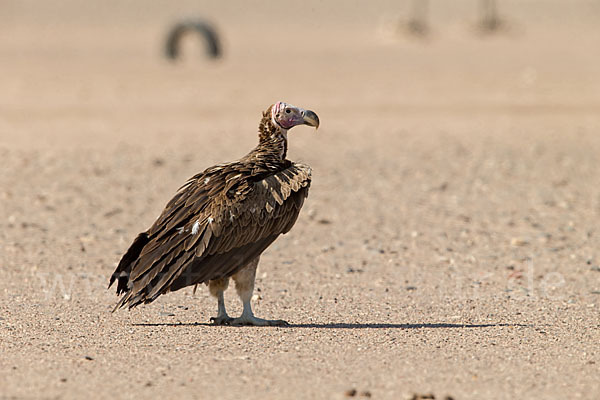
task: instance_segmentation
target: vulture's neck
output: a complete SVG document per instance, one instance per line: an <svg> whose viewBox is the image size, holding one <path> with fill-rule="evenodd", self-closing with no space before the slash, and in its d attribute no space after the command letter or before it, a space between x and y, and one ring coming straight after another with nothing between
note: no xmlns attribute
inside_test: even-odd
<svg viewBox="0 0 600 400"><path fill-rule="evenodd" d="M264 114L259 127L259 145L250 153L253 155L271 163L281 163L285 160L287 151L287 131L274 122L271 117L271 113L269 112Z"/></svg>

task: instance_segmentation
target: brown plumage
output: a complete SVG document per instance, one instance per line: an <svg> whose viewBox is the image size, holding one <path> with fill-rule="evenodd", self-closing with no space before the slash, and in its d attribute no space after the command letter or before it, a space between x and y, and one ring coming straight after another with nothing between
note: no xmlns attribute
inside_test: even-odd
<svg viewBox="0 0 600 400"><path fill-rule="evenodd" d="M282 324L286 322L264 320L254 317L250 305L256 267L261 253L281 234L287 233L294 224L308 192L311 180L311 169L306 165L286 160L288 128L301 124L318 127L319 121L314 112L279 102L265 110L259 126L259 145L239 161L213 166L189 179L179 190L152 226L145 232L139 234L123 257L110 279L109 288L117 279L117 294L123 295L115 309L125 306L131 307L151 302L163 293L206 282L219 301L219 315L214 319L217 324L242 324L265 325ZM232 319L227 316L223 300L223 292L227 287L229 276L234 278L238 292L244 304L244 312L240 318Z"/></svg>

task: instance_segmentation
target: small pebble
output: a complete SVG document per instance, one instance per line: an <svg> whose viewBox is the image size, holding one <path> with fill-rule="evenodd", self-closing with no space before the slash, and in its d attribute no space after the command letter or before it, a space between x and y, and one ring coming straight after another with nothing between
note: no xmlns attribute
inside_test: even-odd
<svg viewBox="0 0 600 400"><path fill-rule="evenodd" d="M347 269L347 273L353 273L355 272L360 273L364 272L363 269L355 269L351 267L348 267Z"/></svg>
<svg viewBox="0 0 600 400"><path fill-rule="evenodd" d="M159 315L162 316L166 316L171 317L175 316L175 314L171 312L160 312Z"/></svg>
<svg viewBox="0 0 600 400"><path fill-rule="evenodd" d="M431 394L414 394L412 398L412 400L435 400L435 395L430 393Z"/></svg>
<svg viewBox="0 0 600 400"><path fill-rule="evenodd" d="M512 246L517 246L519 247L528 245L529 243L528 241L522 238L512 238L510 242Z"/></svg>

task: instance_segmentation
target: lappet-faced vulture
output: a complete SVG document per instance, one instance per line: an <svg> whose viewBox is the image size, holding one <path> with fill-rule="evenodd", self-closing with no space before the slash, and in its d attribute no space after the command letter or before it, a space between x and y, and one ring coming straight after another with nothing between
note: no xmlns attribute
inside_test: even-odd
<svg viewBox="0 0 600 400"><path fill-rule="evenodd" d="M286 160L288 130L298 125L319 126L319 119L314 112L277 101L265 111L259 125L259 144L249 153L237 161L211 167L189 179L168 203L160 216L148 230L138 235L120 261L110 280L109 287L117 280L117 295L123 295L115 309L126 306L131 308L142 303L150 303L162 294L202 283L208 284L210 293L218 299L218 315L210 319L216 324L247 325L285 325L286 321L261 319L254 316L251 306L256 270L261 253L280 235L288 232L296 221L311 184L311 170L309 166ZM230 318L226 312L223 293L227 289L230 276L235 282L237 292L243 303L243 312L239 318Z"/></svg>

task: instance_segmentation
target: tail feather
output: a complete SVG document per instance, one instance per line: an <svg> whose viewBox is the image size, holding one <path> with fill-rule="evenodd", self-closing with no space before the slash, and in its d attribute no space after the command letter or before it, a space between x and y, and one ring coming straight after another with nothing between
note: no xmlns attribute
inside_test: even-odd
<svg viewBox="0 0 600 400"><path fill-rule="evenodd" d="M129 276L133 265L134 265L143 249L149 241L148 233L144 232L138 235L120 261L116 269L112 275L108 287L109 289L116 279L118 280L117 287L117 293L119 295L128 291Z"/></svg>

